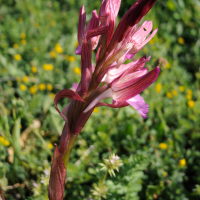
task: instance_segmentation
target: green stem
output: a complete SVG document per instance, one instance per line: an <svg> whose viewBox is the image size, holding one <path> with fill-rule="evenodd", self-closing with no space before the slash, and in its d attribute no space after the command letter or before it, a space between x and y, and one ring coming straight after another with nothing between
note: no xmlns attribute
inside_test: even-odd
<svg viewBox="0 0 200 200"><path fill-rule="evenodd" d="M66 168L67 170L67 166L71 152L73 148L73 147L78 135L72 134L71 135L70 140L68 145L67 150L63 158L63 161Z"/></svg>
<svg viewBox="0 0 200 200"><path fill-rule="evenodd" d="M108 170L107 170L104 176L102 182L102 186L107 176L108 172Z"/></svg>

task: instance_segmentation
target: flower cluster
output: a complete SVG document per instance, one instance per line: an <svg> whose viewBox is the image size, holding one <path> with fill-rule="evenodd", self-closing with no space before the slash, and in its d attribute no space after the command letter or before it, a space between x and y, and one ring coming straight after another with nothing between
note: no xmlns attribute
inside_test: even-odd
<svg viewBox="0 0 200 200"><path fill-rule="evenodd" d="M131 7L119 23L115 31L116 19L121 2L120 0L103 0L98 16L96 10L93 11L91 20L85 26L86 20L86 15L84 6L81 7L79 15L78 36L78 45L75 53L81 56L81 79L75 91L68 89L62 90L56 94L54 101L56 109L66 122L61 136L60 145L60 151L57 146L54 153L50 178L49 191L49 195L50 199L61 199L64 191L64 181L66 174L66 169L71 151L78 135L92 113L95 107L102 106L108 106L114 108L124 107L130 105L136 109L143 118L147 118L148 106L139 94L157 79L160 70L158 66L150 72L144 67L146 62L150 61L150 55L147 59L145 55L139 59L135 59L127 64L122 64L127 60L132 59L156 33L157 29L152 31L153 25L151 21L144 21L140 27L138 23L143 17L155 4L156 0L137 0ZM57 106L57 102L64 97L70 98L70 102L60 111ZM96 64L92 65L92 53L97 47L96 60ZM113 104L108 104L101 101L109 97L113 98ZM114 166L118 161L118 157L114 157L108 162ZM54 191L58 183L61 184L60 190ZM62 181L59 177L63 177Z"/></svg>
<svg viewBox="0 0 200 200"><path fill-rule="evenodd" d="M112 175L115 176L115 174L114 170L120 171L119 170L119 166L120 168L123 164L122 160L117 155L113 154L110 157L109 155L109 159L104 159L104 163L102 163L98 164L102 166L101 170L105 171L109 171L108 172L110 175L111 177Z"/></svg>

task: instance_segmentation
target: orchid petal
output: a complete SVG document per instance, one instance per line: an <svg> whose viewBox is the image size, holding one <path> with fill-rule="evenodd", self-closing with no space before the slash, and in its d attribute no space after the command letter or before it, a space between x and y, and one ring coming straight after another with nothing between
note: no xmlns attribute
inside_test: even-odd
<svg viewBox="0 0 200 200"><path fill-rule="evenodd" d="M84 5L83 5L80 10L79 14L79 18L78 31L78 39L80 46L82 43L83 38L84 40L85 33L85 29L86 15L84 7Z"/></svg>
<svg viewBox="0 0 200 200"><path fill-rule="evenodd" d="M82 48L80 44L79 44L77 48L76 49L75 54L77 55L81 55L81 48Z"/></svg>
<svg viewBox="0 0 200 200"><path fill-rule="evenodd" d="M126 101L122 102L116 102L115 100L112 104L108 104L104 102L100 102L95 106L98 107L103 106L107 106L113 108L118 108L125 107L129 105Z"/></svg>
<svg viewBox="0 0 200 200"><path fill-rule="evenodd" d="M109 54L114 47L114 46L122 40L126 31L129 27L132 27L140 21L144 15L146 15L151 8L152 8L156 1L157 0L140 0L133 4L133 5L129 10L123 17L118 25L118 26L112 38L108 47L107 51Z"/></svg>
<svg viewBox="0 0 200 200"><path fill-rule="evenodd" d="M86 33L91 30L94 29L96 29L99 25L99 18L95 9L93 12L92 10L92 17L90 21L88 23L86 27Z"/></svg>
<svg viewBox="0 0 200 200"><path fill-rule="evenodd" d="M107 90L101 94L90 103L87 108L83 111L84 113L88 112L88 111L96 106L96 104L100 102L101 100L112 96L112 91L113 90L109 89Z"/></svg>
<svg viewBox="0 0 200 200"><path fill-rule="evenodd" d="M82 94L86 94L91 80L92 78L92 70L91 57L92 51L90 43L87 42L85 38L84 41L82 45L81 58L81 88Z"/></svg>
<svg viewBox="0 0 200 200"><path fill-rule="evenodd" d="M143 96L142 98L139 94L126 101L128 104L129 104L138 111L143 118L147 118L148 109L149 105L144 101Z"/></svg>
<svg viewBox="0 0 200 200"><path fill-rule="evenodd" d="M55 107L58 112L63 118L66 122L67 121L67 117L62 113L60 112L57 106L57 102L62 98L66 97L72 99L79 100L77 101L85 102L77 93L69 89L64 89L60 91L56 94L56 95L54 99L54 101Z"/></svg>
<svg viewBox="0 0 200 200"><path fill-rule="evenodd" d="M74 82L72 85L73 92L74 91L76 91L78 87L78 83Z"/></svg>
<svg viewBox="0 0 200 200"><path fill-rule="evenodd" d="M139 78L138 79L136 83L134 78L133 81L133 85L129 85L131 86L125 88L118 91L113 91L113 99L117 101L125 101L140 93L144 90L151 84L155 81L158 76L160 70L159 67L156 67L155 69L146 74ZM112 89L112 84L111 87Z"/></svg>

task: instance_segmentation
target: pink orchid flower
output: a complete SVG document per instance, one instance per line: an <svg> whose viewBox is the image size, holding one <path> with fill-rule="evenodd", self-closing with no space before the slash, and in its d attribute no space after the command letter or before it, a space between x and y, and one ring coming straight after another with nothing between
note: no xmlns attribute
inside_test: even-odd
<svg viewBox="0 0 200 200"><path fill-rule="evenodd" d="M67 166L72 149L79 134L85 124L92 113L94 108L98 106L106 106L114 108L118 108L130 105L136 109L143 118L147 118L148 106L139 94L157 79L160 70L158 66L150 72L144 67L146 62L149 61L150 57L146 58L145 56L128 64L123 64L126 59L131 59L137 52L141 50L146 43L157 33L157 28L151 33L153 26L152 21L146 21L138 28L139 21L143 18L154 5L157 0L137 0L123 17L115 30L116 19L121 2L121 0L103 0L98 16L96 11L93 11L91 20L86 25L86 15L84 6L81 7L79 15L78 34L77 38L79 43L75 53L81 55L81 79L79 84L73 84L73 90L67 89L63 89L56 94L54 101L56 109L65 122L61 136L60 143L60 148L56 147L54 153L50 176L49 187L49 191L48 195L50 200L62 200L64 196L65 179L67 172ZM62 98L69 98L69 103L60 111L56 103ZM114 100L112 104L106 104L100 100L111 96ZM95 67L92 63L92 51L97 48Z"/></svg>

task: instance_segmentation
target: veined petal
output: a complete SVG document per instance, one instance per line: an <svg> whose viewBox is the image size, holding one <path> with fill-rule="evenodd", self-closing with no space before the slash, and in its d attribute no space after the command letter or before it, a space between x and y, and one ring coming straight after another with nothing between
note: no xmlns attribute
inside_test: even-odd
<svg viewBox="0 0 200 200"><path fill-rule="evenodd" d="M151 31L152 31L153 25L152 21L145 21L135 32L132 37L132 39L133 39L135 43L142 43Z"/></svg>
<svg viewBox="0 0 200 200"><path fill-rule="evenodd" d="M129 105L126 101L122 102L118 102L114 101L112 104L108 104L103 102L99 102L96 106L97 107L103 106L107 106L113 108L118 108L125 107Z"/></svg>
<svg viewBox="0 0 200 200"><path fill-rule="evenodd" d="M92 67L91 60L92 48L90 42L87 42L86 37L82 45L81 58L81 90L82 94L86 94L91 80L92 78Z"/></svg>
<svg viewBox="0 0 200 200"><path fill-rule="evenodd" d="M156 33L158 29L155 29L150 36L146 39L145 38L147 37L141 38L142 33L139 37L137 41L137 36L136 38L133 42L134 44L132 48L129 52L131 54L137 53L137 52L143 48L145 44L146 44L153 38Z"/></svg>
<svg viewBox="0 0 200 200"><path fill-rule="evenodd" d="M89 30L96 29L99 25L99 18L95 9L94 11L93 9L92 13L92 17L90 21L88 23L86 27L86 32L91 31Z"/></svg>
<svg viewBox="0 0 200 200"><path fill-rule="evenodd" d="M132 53L127 53L125 57L128 59L132 59L135 55L137 53L131 54Z"/></svg>
<svg viewBox="0 0 200 200"><path fill-rule="evenodd" d="M109 25L107 23L106 25L95 29L93 29L87 32L86 40L87 38L87 40L93 37L100 35L104 33L109 29Z"/></svg>
<svg viewBox="0 0 200 200"><path fill-rule="evenodd" d="M129 104L138 111L143 118L146 118L147 116L146 114L148 113L148 109L149 105L144 101L143 96L142 98L139 94L126 101L128 104Z"/></svg>
<svg viewBox="0 0 200 200"><path fill-rule="evenodd" d="M100 57L101 59L105 52L105 51L111 40L114 32L115 27L116 19L119 9L121 2L121 0L103 0L99 13L99 16L101 23L100 27L106 24L109 24L109 28L107 32L103 34L102 35L100 42L100 46L101 45L99 48L100 52Z"/></svg>
<svg viewBox="0 0 200 200"><path fill-rule="evenodd" d="M147 72L147 67L146 69L142 69L138 71L128 74L127 75L122 77L117 80L113 81L112 86L112 90L116 92L124 89L132 85L140 80L140 78L144 76Z"/></svg>
<svg viewBox="0 0 200 200"><path fill-rule="evenodd" d="M84 5L83 5L80 10L79 14L79 18L78 31L78 40L80 45L81 45L83 40L85 36L85 29L86 15L84 7Z"/></svg>
<svg viewBox="0 0 200 200"><path fill-rule="evenodd" d="M108 47L107 51L109 54L116 45L118 43L122 40L126 31L129 27L132 27L140 21L144 15L146 15L151 8L152 8L156 1L157 0L140 0L133 4L133 5L129 10L123 17L118 25L117 29L116 30Z"/></svg>
<svg viewBox="0 0 200 200"><path fill-rule="evenodd" d="M139 50L152 39L157 32L158 29L155 29L150 36L146 39L138 46L138 50Z"/></svg>
<svg viewBox="0 0 200 200"><path fill-rule="evenodd" d="M88 112L89 110L95 107L97 103L99 103L102 99L110 97L112 97L112 91L113 90L109 89L107 90L94 99L87 107L83 112L84 113Z"/></svg>
<svg viewBox="0 0 200 200"><path fill-rule="evenodd" d="M119 65L121 66L118 68L114 67L110 69L109 70L102 81L103 82L111 83L113 80L120 76L127 70L132 66L133 66L140 60L138 60L131 62L131 63Z"/></svg>
<svg viewBox="0 0 200 200"><path fill-rule="evenodd" d="M120 6L121 2L121 0L103 0L99 13L100 20L103 21L106 17L106 16L110 14L110 12L114 12L113 13L116 19Z"/></svg>
<svg viewBox="0 0 200 200"><path fill-rule="evenodd" d="M144 67L146 62L150 60L151 56L149 56L146 60L146 56L144 56L140 58L135 64L130 66L123 74L122 77L126 76L126 75L140 70Z"/></svg>
<svg viewBox="0 0 200 200"><path fill-rule="evenodd" d="M158 76L160 70L159 67L156 67L156 68L143 76L139 78L137 82L133 79L134 84L133 84L126 88L118 91L113 91L113 99L116 101L125 101L140 93L144 90L155 81ZM111 87L112 89L112 84Z"/></svg>

